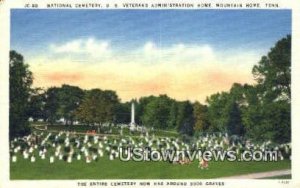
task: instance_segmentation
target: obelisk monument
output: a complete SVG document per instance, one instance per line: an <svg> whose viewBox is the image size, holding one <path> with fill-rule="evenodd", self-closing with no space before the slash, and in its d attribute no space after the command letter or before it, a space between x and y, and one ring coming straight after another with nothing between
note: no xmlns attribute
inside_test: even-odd
<svg viewBox="0 0 300 188"><path fill-rule="evenodd" d="M131 121L130 125L133 126L135 125L135 108L134 101L132 101L131 108Z"/></svg>

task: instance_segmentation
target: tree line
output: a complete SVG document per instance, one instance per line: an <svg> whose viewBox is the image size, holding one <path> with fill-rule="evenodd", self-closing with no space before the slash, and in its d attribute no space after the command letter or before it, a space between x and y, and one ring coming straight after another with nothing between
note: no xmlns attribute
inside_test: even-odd
<svg viewBox="0 0 300 188"><path fill-rule="evenodd" d="M232 135L246 136L254 140L271 140L280 143L290 141L291 133L291 36L289 35L279 41L272 47L267 55L263 56L257 64L253 66L252 73L256 83L251 85L234 83L229 91L216 93L207 97L205 104L188 101L178 101L165 95L141 97L140 99L129 102L121 102L116 91L96 89L84 90L78 87L65 84L60 87L51 87L45 90L31 87L33 78L28 66L24 61L23 56L14 51L10 51L10 136L14 137L26 134L30 131L28 124L29 116L35 120L42 119L50 124L55 124L60 118L64 118L66 126L72 126L76 120L85 125L101 125L105 123L114 124L130 122L130 112L131 102L136 102L136 124L152 128L176 130L181 134L192 135L207 132L227 132Z"/></svg>

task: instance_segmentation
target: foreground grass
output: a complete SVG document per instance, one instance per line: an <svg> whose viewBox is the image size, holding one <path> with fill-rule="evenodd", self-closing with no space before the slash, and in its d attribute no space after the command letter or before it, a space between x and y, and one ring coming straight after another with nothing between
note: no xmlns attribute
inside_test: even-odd
<svg viewBox="0 0 300 188"><path fill-rule="evenodd" d="M43 160L39 159L34 163L30 163L28 160L20 159L15 163L10 162L10 177L12 180L25 179L31 180L36 179L113 179L203 179L218 178L228 176L239 175L251 173L261 172L291 168L291 162L287 160L276 162L210 162L208 171L199 169L197 161L195 161L191 164L187 165L176 165L165 162L135 162L131 161L127 162L122 162L118 159L110 161L105 157L98 161L87 164L82 160L80 161L73 161L73 163L68 163L56 160L54 164L49 164L49 160Z"/></svg>

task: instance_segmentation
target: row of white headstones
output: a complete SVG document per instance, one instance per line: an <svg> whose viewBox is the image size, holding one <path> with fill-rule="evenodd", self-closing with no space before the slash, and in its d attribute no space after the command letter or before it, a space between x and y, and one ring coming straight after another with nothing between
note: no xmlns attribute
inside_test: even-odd
<svg viewBox="0 0 300 188"><path fill-rule="evenodd" d="M227 144L229 143L222 141L228 139L227 135L224 136L220 135L219 138L223 138L220 145L216 139L219 136L211 137L204 137L196 142L197 148L200 144L201 147L208 146L217 146L223 148L225 144L229 146L229 149L236 145L234 144L230 146ZM86 163L90 163L92 160L96 160L99 156L95 154L91 155L88 152L87 148L84 145L81 149L81 152L84 152ZM170 149L170 145L174 145L177 149L179 148L178 139L171 141L170 138L162 138L157 140L158 146L160 142L165 142L166 140L167 145L166 149ZM55 156L49 156L50 163L54 163L56 156L59 160L63 160L63 155L60 151L61 147L60 145L56 146L55 145L52 147L56 147ZM98 149L98 153L100 157L103 157L103 153L102 149L103 147L102 142L98 142L98 136L94 136L94 144L98 144L100 149ZM118 157L119 153L115 151L108 147L104 148L110 153L109 158L110 160L114 160L115 157ZM37 149L37 145L34 147L30 147L28 152L26 149L23 153L24 160L29 158L29 153L33 152L34 148ZM147 146L152 147L153 143L153 137L152 139L148 136L141 136L141 138L145 140L147 144ZM45 149L39 151L39 155L42 160L46 158L45 154L47 150ZM88 135L85 135L83 143L87 145L87 147L91 147L92 145L88 140ZM120 143L130 142L131 144L135 144L134 140L130 136L129 140L123 138ZM72 161L72 156L74 152L71 151L66 160L70 164ZM65 139L65 146L69 146L70 142L68 133L66 133L67 137ZM17 153L21 149L20 145L14 148L14 152ZM47 141L51 134L50 132L41 143L44 143ZM12 158L12 162L17 162L17 156L13 154ZM182 142L181 141L181 145L185 147L188 151L189 145ZM30 160L32 162L36 162L36 157L31 155ZM76 158L81 161L81 156L79 153ZM266 143L261 146L263 150L263 148L270 143ZM78 149L80 145L80 141L78 139L77 147ZM55 137L57 138L64 133L60 133ZM104 137L105 142L107 142L107 137ZM242 147L241 144L238 144L237 147ZM139 146L145 145L141 142ZM287 148L287 145L285 145L285 148ZM113 141L116 143L116 140ZM255 146L258 147L260 146Z"/></svg>

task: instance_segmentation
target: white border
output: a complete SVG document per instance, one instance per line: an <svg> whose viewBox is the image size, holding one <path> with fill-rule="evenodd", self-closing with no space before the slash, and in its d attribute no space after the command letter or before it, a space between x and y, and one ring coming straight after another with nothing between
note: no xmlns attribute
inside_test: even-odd
<svg viewBox="0 0 300 188"><path fill-rule="evenodd" d="M40 9L47 8L47 3L66 3L70 4L83 3L100 3L104 5L108 3L112 5L117 3L120 7L125 0L76 0L71 2L66 0L11 0L0 0L0 66L0 124L1 128L0 135L1 146L0 153L0 166L1 170L0 187L6 188L11 187L66 187L81 187L76 184L79 182L108 182L108 186L110 183L117 182L127 181L143 182L143 180L63 180L58 180L10 181L9 175L8 128L8 114L9 94L8 90L9 74L8 69L10 42L10 8L24 8L25 3L31 3L38 4ZM126 3L160 3L164 2L181 3L239 3L260 3L261 5L260 9L271 9L263 5L266 3L279 3L279 9L292 9L292 180L287 184L283 184L276 180L234 180L216 179L204 180L206 179L195 180L144 180L148 182L172 181L187 182L201 182L204 184L207 182L224 182L226 186L208 186L202 185L198 187L242 187L246 188L259 187L300 187L300 175L299 171L300 163L300 147L299 136L300 130L299 126L300 118L299 111L300 113L300 72L300 4L299 0L261 0L257 1L251 0L196 0L176 0L172 1L168 0L127 0ZM101 187L99 186L86 186L89 187ZM211 7L215 9L220 9L215 7ZM224 8L228 9L232 8ZM146 187L150 186L142 186Z"/></svg>

